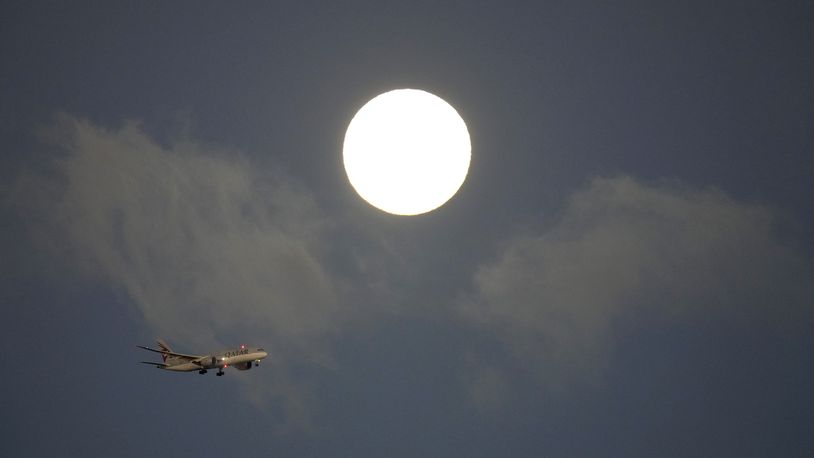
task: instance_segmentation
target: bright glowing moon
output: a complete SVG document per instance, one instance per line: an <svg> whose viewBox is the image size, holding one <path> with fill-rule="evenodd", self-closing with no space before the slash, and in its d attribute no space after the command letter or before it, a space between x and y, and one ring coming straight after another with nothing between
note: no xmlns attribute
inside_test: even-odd
<svg viewBox="0 0 814 458"><path fill-rule="evenodd" d="M389 213L400 215L416 215L434 210L449 200L459 189L466 177L471 157L470 137L464 122L455 109L442 99L425 91L410 89L400 89L384 93L372 99L359 110L350 123L346 132L343 146L344 166L351 184L361 197L374 206Z"/></svg>

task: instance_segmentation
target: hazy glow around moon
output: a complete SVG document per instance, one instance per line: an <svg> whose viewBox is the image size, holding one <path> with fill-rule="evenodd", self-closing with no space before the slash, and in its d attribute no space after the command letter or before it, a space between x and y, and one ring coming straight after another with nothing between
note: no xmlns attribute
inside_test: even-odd
<svg viewBox="0 0 814 458"><path fill-rule="evenodd" d="M428 212L442 205L454 195L465 180L471 157L471 145L468 131L464 122L453 107L437 96L424 91L412 89L398 89L380 95L372 99L357 112L347 129L343 147L344 166L352 185L362 198L379 209L398 215L414 215Z"/></svg>

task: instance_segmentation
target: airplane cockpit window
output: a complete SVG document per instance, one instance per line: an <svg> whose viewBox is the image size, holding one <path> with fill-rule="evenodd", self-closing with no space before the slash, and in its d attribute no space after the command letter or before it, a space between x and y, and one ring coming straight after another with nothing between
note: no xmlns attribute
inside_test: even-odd
<svg viewBox="0 0 814 458"><path fill-rule="evenodd" d="M266 351L262 348L258 348L257 351Z"/></svg>

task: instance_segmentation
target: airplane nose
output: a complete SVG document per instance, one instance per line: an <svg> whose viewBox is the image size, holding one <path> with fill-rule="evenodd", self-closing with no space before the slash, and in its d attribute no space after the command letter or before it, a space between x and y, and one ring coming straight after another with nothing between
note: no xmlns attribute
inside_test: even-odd
<svg viewBox="0 0 814 458"><path fill-rule="evenodd" d="M261 355L260 358L262 359L267 357L268 355L268 353L264 351L261 351L260 354Z"/></svg>

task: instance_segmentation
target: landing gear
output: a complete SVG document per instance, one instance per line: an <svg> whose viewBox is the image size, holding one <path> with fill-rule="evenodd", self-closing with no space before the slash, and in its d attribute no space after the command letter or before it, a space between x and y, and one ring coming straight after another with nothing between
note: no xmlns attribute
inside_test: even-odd
<svg viewBox="0 0 814 458"><path fill-rule="evenodd" d="M215 374L218 376L222 376L224 373L222 369L222 368Z"/></svg>
<svg viewBox="0 0 814 458"><path fill-rule="evenodd" d="M259 366L259 362L261 361L257 360L254 362L254 366L257 367Z"/></svg>
<svg viewBox="0 0 814 458"><path fill-rule="evenodd" d="M201 369L200 371L199 369L199 374L206 374L207 372L207 370L205 369Z"/></svg>

